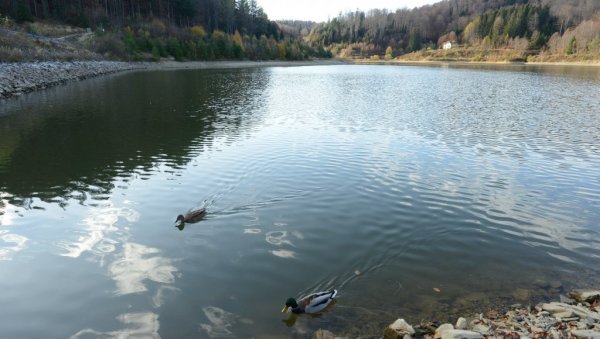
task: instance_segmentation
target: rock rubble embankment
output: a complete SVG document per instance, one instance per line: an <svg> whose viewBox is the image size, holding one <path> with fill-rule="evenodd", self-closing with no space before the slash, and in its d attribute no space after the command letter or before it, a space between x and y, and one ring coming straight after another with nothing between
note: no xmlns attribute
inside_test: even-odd
<svg viewBox="0 0 600 339"><path fill-rule="evenodd" d="M525 307L515 306L506 313L502 313L492 310L486 313L466 318L460 317L454 325L449 323L436 326L432 323L424 323L413 326L402 319L398 319L384 331L384 339L429 338L433 339L490 338L548 338L557 339L566 338L589 339L600 339L600 290L575 290L566 297L561 295L561 301L540 304L533 307Z"/></svg>
<svg viewBox="0 0 600 339"><path fill-rule="evenodd" d="M65 83L69 81L80 80L110 73L118 72L128 70L144 68L143 64L109 61L75 61L71 62L47 62L25 63L0 63L0 98L5 98L18 95L36 90L50 87Z"/></svg>

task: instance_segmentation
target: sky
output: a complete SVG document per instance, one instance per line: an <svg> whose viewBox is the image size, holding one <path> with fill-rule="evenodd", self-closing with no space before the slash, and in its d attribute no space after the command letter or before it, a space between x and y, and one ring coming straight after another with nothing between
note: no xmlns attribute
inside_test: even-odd
<svg viewBox="0 0 600 339"><path fill-rule="evenodd" d="M341 12L354 11L358 9L365 11L376 8L382 9L385 8L393 10L400 8L411 8L442 1L440 0L257 0L257 3L260 5L271 20L289 19L317 21L318 22L326 21L330 18L335 18Z"/></svg>

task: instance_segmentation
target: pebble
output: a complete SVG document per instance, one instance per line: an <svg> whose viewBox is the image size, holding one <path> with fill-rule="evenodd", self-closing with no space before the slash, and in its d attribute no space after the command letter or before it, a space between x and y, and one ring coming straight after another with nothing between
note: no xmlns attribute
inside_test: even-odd
<svg viewBox="0 0 600 339"><path fill-rule="evenodd" d="M454 328L462 330L467 328L467 320L463 317L459 317Z"/></svg>
<svg viewBox="0 0 600 339"><path fill-rule="evenodd" d="M484 337L479 333L472 331L464 330L450 329L452 330L445 331L441 337L441 339L483 339Z"/></svg>

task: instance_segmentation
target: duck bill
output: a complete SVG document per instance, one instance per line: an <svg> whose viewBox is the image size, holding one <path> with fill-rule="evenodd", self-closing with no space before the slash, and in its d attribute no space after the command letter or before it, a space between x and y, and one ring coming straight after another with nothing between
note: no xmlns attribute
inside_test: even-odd
<svg viewBox="0 0 600 339"><path fill-rule="evenodd" d="M281 311L282 313L286 313L289 307L288 306L284 306L282 310Z"/></svg>

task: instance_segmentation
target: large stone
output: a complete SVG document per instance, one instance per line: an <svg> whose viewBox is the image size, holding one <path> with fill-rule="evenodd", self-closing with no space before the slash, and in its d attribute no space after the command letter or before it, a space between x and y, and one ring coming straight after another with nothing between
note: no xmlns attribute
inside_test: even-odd
<svg viewBox="0 0 600 339"><path fill-rule="evenodd" d="M600 299L600 290L584 289L577 289L569 293L569 298L570 297L580 302L585 302L583 301L590 302L590 303L598 299Z"/></svg>
<svg viewBox="0 0 600 339"><path fill-rule="evenodd" d="M441 339L483 339L484 337L479 333L473 331L463 330L452 329L450 330L444 331L443 336L442 334Z"/></svg>
<svg viewBox="0 0 600 339"><path fill-rule="evenodd" d="M567 309L563 306L567 304L562 303L552 302L550 303L548 303L542 304L542 309L549 312L555 314L553 313L565 312L566 310Z"/></svg>
<svg viewBox="0 0 600 339"><path fill-rule="evenodd" d="M443 324L438 327L435 332L435 338L441 338L445 332L449 331L454 329L453 325L448 323L444 324Z"/></svg>
<svg viewBox="0 0 600 339"><path fill-rule="evenodd" d="M581 306L567 305L567 310L571 310L575 315L580 317L583 319L590 320L598 322L600 322L600 314L592 311L587 308Z"/></svg>
<svg viewBox="0 0 600 339"><path fill-rule="evenodd" d="M566 318L572 318L574 314L573 311L569 310L566 310L562 312L558 312L553 315L555 319L562 320Z"/></svg>
<svg viewBox="0 0 600 339"><path fill-rule="evenodd" d="M388 326L384 332L384 339L390 339L403 338L406 336L412 336L415 332L414 328L403 319L397 319L395 322Z"/></svg>

